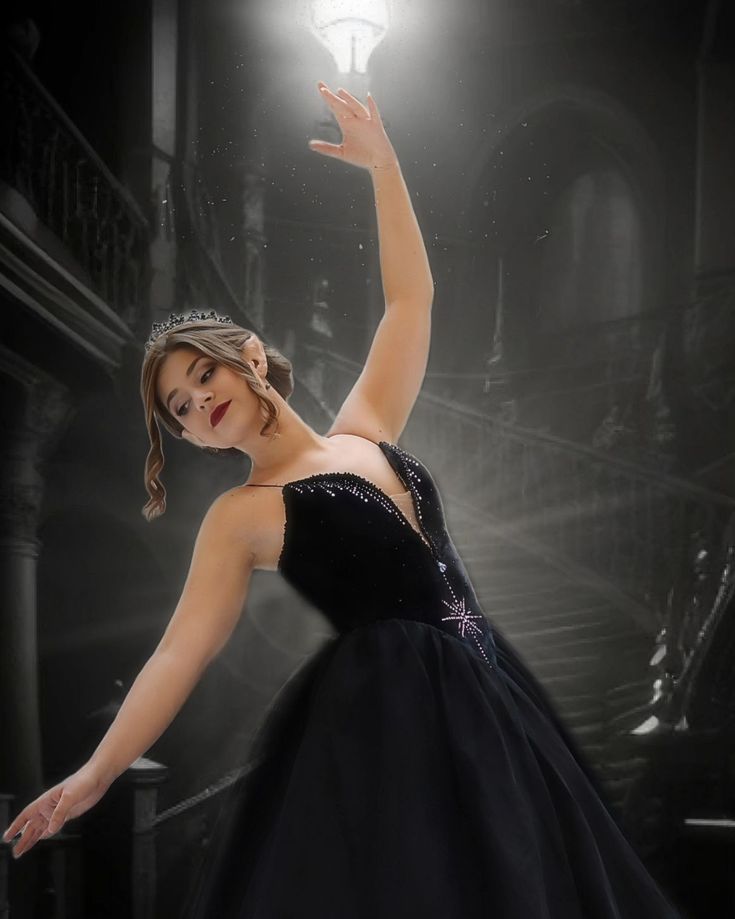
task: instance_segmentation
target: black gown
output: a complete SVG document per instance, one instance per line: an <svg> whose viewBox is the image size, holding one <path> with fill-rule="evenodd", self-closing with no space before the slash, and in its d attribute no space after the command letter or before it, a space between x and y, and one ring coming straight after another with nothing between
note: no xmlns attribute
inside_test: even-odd
<svg viewBox="0 0 735 919"><path fill-rule="evenodd" d="M320 473L283 485L286 520L278 572L330 620L337 632L302 664L277 695L262 720L251 751L252 769L231 788L221 808L208 853L192 886L185 915L191 919L573 919L673 919L678 916L618 828L584 762L545 694L512 647L487 620L447 530L440 496L427 467L400 446L383 441L378 445L413 498L419 533L389 495L352 471Z"/></svg>

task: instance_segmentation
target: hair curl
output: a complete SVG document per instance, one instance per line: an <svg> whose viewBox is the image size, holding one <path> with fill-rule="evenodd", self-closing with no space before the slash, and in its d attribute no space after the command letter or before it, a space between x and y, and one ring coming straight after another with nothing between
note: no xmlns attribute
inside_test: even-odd
<svg viewBox="0 0 735 919"><path fill-rule="evenodd" d="M265 422L260 432L262 436L272 436L277 433L279 412L276 403L267 393L253 367L243 360L241 351L248 339L255 333L234 324L218 322L214 320L199 320L182 324L158 336L148 347L143 360L140 385L150 446L145 462L144 483L150 498L141 511L148 522L166 512L166 490L159 478L164 465L164 455L161 434L161 425L177 438L182 439L183 426L158 398L157 385L161 367L167 355L183 347L190 347L229 369L243 378L257 397L264 412ZM294 384L291 362L276 349L262 341L267 361L267 380L283 399L288 399L293 392Z"/></svg>

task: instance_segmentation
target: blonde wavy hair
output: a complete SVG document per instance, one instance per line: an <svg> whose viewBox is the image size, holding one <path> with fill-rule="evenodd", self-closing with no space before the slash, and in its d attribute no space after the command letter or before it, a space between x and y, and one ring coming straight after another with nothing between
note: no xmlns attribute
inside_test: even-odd
<svg viewBox="0 0 735 919"><path fill-rule="evenodd" d="M166 490L159 478L164 465L161 425L178 439L182 439L183 426L158 398L157 386L160 369L167 355L183 347L191 347L242 377L259 400L265 419L260 432L262 436L275 436L278 428L278 407L264 388L252 365L243 360L242 348L254 333L235 324L219 322L214 318L183 323L160 335L148 345L142 364L140 388L150 446L145 462L144 483L150 498L141 511L148 522L165 513L166 506ZM267 361L267 380L283 399L288 399L293 392L294 384L291 362L272 346L262 342Z"/></svg>

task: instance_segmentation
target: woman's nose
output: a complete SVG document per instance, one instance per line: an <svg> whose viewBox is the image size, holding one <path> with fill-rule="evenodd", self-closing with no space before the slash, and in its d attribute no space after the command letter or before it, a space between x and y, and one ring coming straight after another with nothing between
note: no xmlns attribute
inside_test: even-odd
<svg viewBox="0 0 735 919"><path fill-rule="evenodd" d="M199 394L198 398L199 400L199 410L205 410L210 402L213 400L213 394L210 390Z"/></svg>

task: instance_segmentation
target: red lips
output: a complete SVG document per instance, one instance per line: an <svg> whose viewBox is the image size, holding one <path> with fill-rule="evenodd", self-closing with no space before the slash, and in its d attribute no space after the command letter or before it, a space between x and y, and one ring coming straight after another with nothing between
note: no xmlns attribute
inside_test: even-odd
<svg viewBox="0 0 735 919"><path fill-rule="evenodd" d="M210 423L212 427L216 426L225 414L230 404L231 400L222 403L215 408L210 415Z"/></svg>

